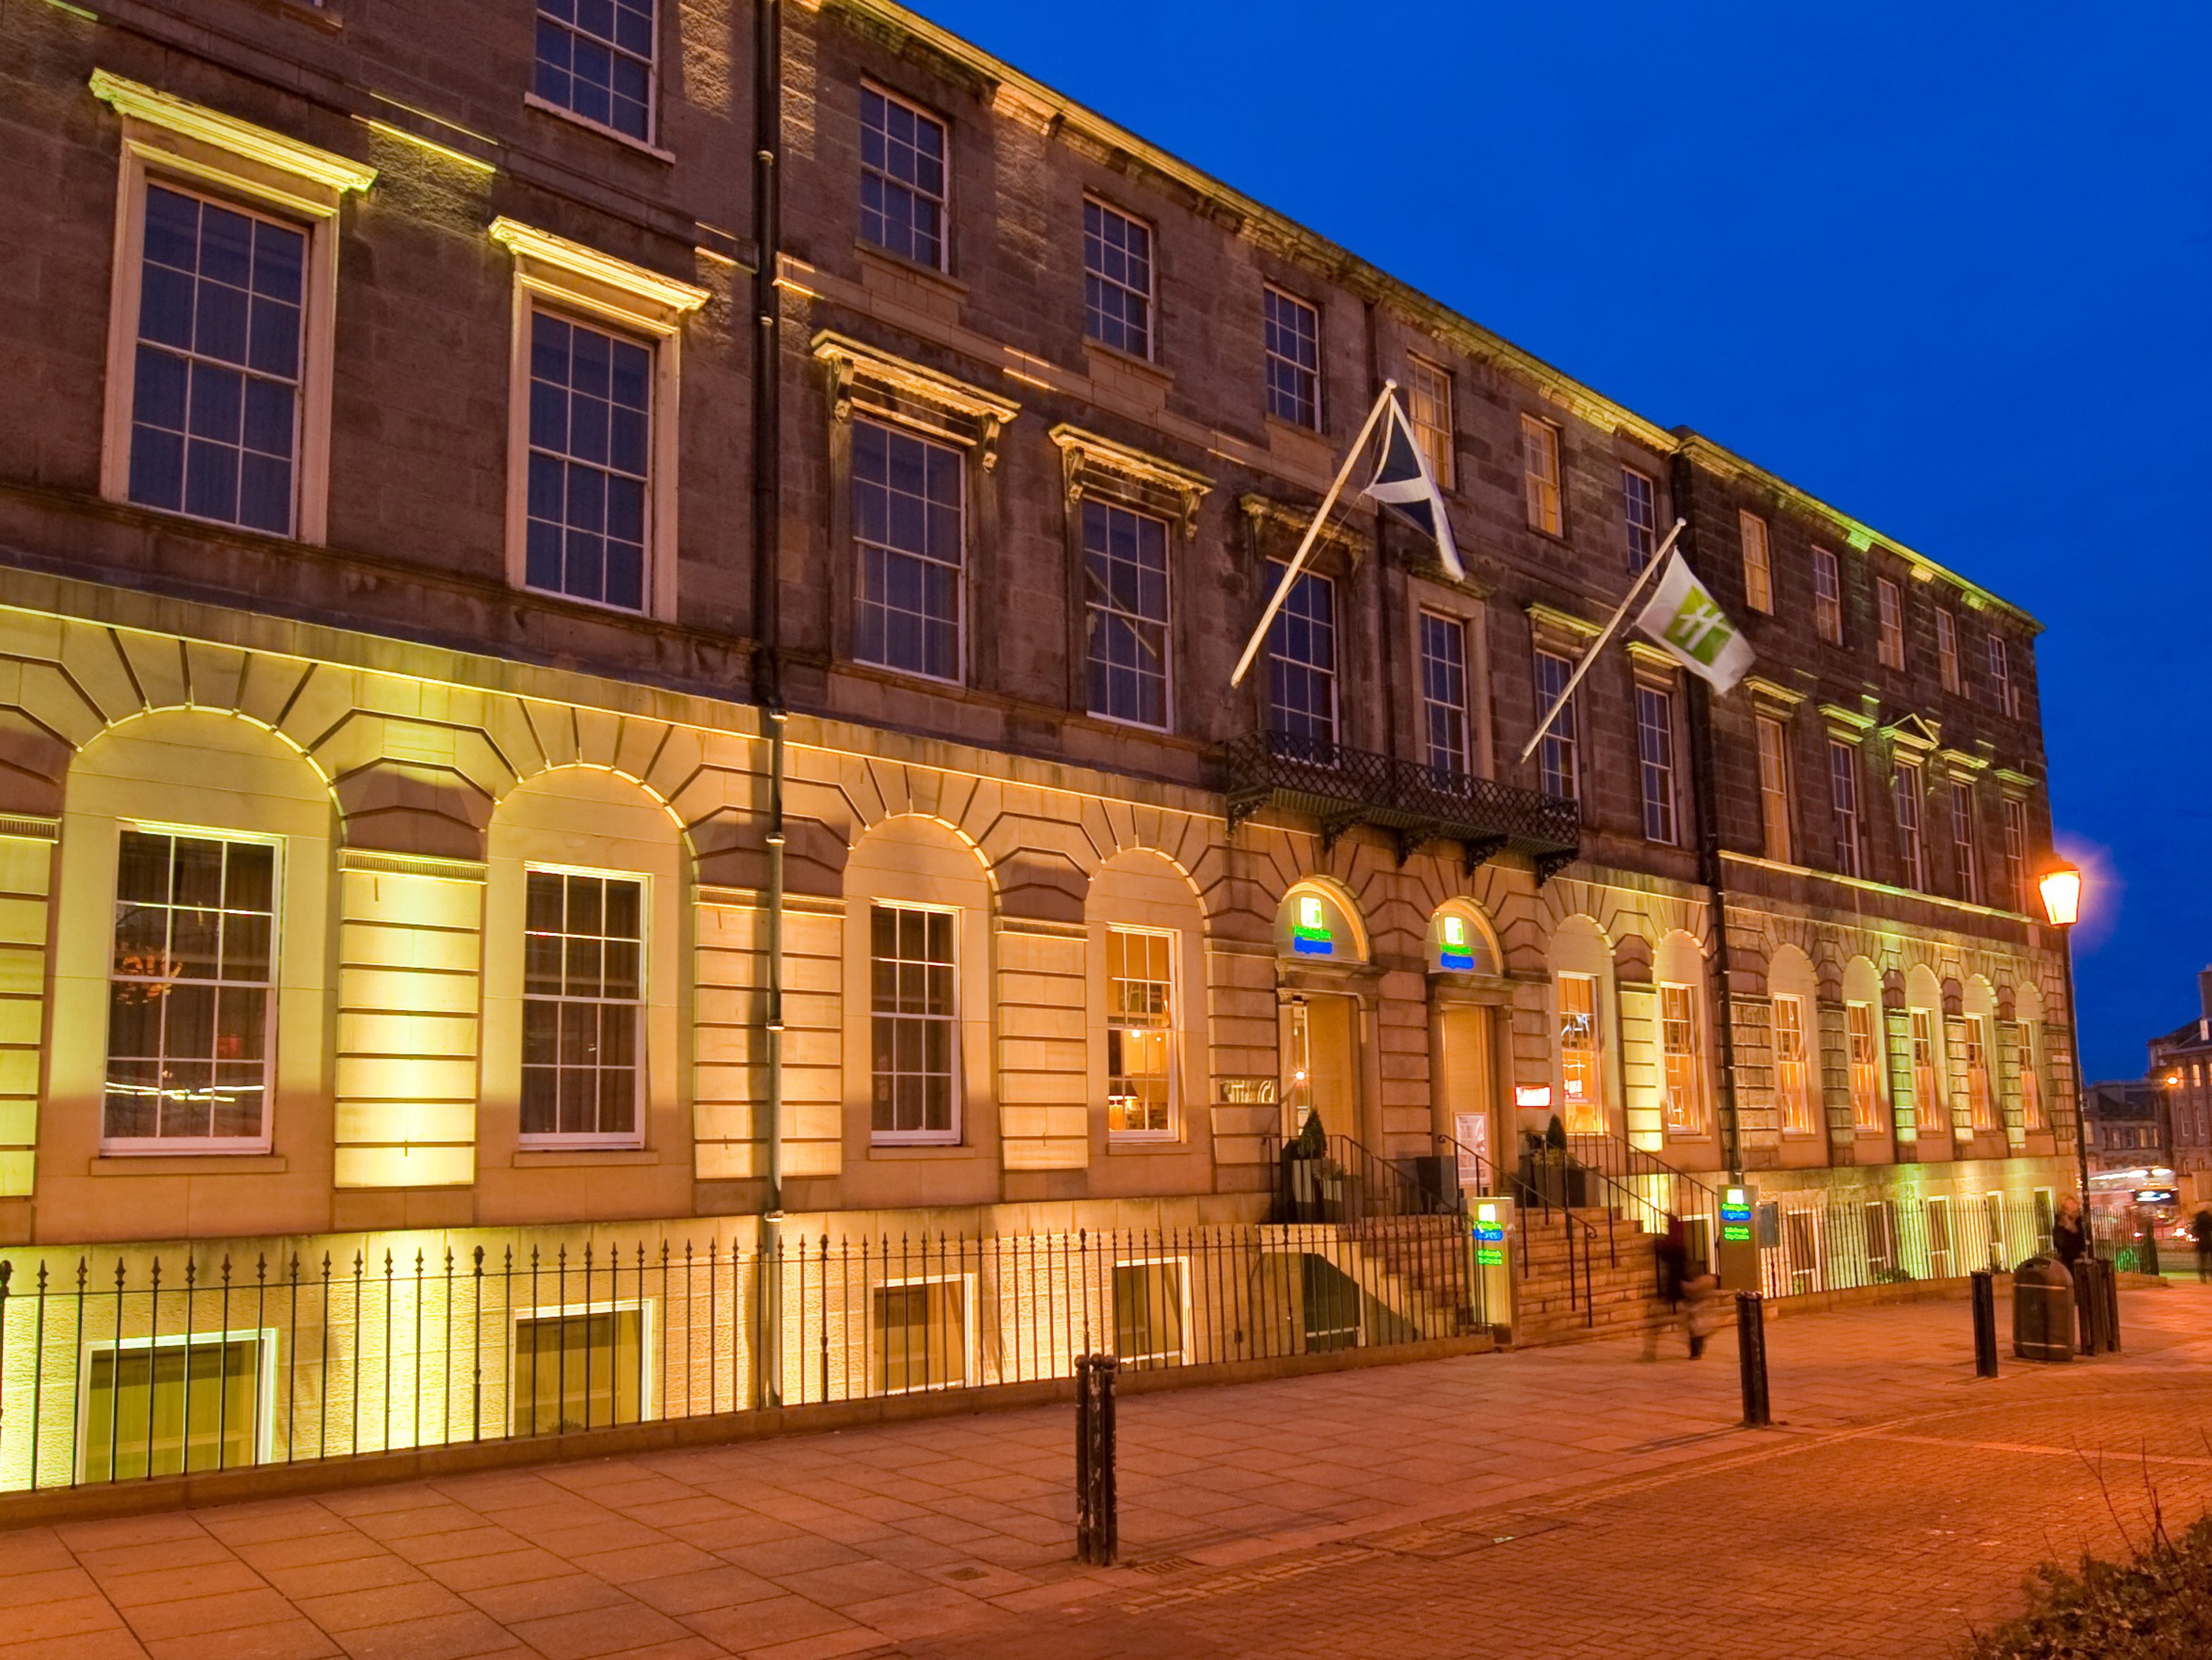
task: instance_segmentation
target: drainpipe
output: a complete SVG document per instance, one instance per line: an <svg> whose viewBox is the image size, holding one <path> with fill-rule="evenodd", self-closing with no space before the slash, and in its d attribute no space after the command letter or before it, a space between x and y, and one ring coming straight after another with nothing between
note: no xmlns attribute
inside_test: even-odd
<svg viewBox="0 0 2212 1660"><path fill-rule="evenodd" d="M1725 1157L1732 1182L1741 1182L1745 1171L1737 1095L1731 990L1731 959L1721 847L1710 688L1698 676L1688 678L1690 746L1697 817L1699 878L1710 894L1717 1058L1717 1088ZM1677 548L1694 569L1697 565L1695 519L1687 508L1692 488L1692 469L1686 458L1678 453L1672 459L1672 480L1677 515L1688 521Z"/></svg>
<svg viewBox="0 0 2212 1660"><path fill-rule="evenodd" d="M769 741L766 917L766 977L763 1029L768 1085L760 1114L766 1189L758 1225L759 1274L754 1347L757 1402L769 1408L782 1404L781 1274L773 1270L782 1213L783 964L785 708L780 676L780 168L781 149L781 0L761 0L757 14L754 309L757 326L752 421L753 697L766 722Z"/></svg>

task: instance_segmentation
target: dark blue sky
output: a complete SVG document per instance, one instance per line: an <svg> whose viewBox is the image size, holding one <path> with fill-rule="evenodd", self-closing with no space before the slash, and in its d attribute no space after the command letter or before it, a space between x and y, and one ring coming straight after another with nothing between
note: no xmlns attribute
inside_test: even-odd
<svg viewBox="0 0 2212 1660"><path fill-rule="evenodd" d="M2048 626L2037 651L2060 842L2098 878L2077 941L2086 1067L2093 1077L2139 1075L2145 1038L2196 1014L2194 971L2212 960L2212 792L2203 785L2212 702L2212 146L2208 146L2212 8L2172 0L2114 9L1932 0L1904 4L1470 4L1462 0L1184 0L1078 7L1018 0L920 0L924 12L1030 73L1328 235L1661 423L1688 423L2035 612Z"/></svg>

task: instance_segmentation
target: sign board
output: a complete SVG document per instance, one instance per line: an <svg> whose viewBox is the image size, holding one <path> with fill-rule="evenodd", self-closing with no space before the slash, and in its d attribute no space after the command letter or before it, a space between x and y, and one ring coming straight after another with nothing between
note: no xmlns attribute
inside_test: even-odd
<svg viewBox="0 0 2212 1660"><path fill-rule="evenodd" d="M1531 1085L1516 1085L1514 1092L1516 1107L1521 1109L1548 1109L1552 1106L1553 1096L1551 1085L1545 1084Z"/></svg>
<svg viewBox="0 0 2212 1660"><path fill-rule="evenodd" d="M1218 1100L1223 1105L1268 1105L1276 1104L1278 1098L1278 1080L1274 1076L1224 1076L1218 1080Z"/></svg>
<svg viewBox="0 0 2212 1660"><path fill-rule="evenodd" d="M1714 1267L1724 1289L1756 1291L1760 1288L1759 1248L1755 1229L1761 1210L1755 1188L1747 1183L1730 1183L1722 1189L1719 1207L1720 1236L1716 1248Z"/></svg>
<svg viewBox="0 0 2212 1660"><path fill-rule="evenodd" d="M1502 1267L1505 1262L1505 1232L1501 1205L1496 1201L1479 1201L1476 1204L1472 1225L1478 1266L1485 1268Z"/></svg>

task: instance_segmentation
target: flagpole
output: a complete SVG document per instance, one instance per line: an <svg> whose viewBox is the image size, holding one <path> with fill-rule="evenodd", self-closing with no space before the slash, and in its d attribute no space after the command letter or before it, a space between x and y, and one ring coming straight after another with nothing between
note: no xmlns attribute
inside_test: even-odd
<svg viewBox="0 0 2212 1660"><path fill-rule="evenodd" d="M1517 760L1524 764L1550 729L1578 684L1594 665L1601 649L1620 628L1631 607L1656 572L1664 565L1686 521L1679 518L1662 544L1644 569L1607 624L1589 647L1565 687L1540 721Z"/></svg>
<svg viewBox="0 0 2212 1660"><path fill-rule="evenodd" d="M1272 623L1298 575L1322 527L1351 474L1389 400L1394 396L1398 383L1388 379L1346 458L1244 649L1231 678L1231 687L1237 687L1248 672Z"/></svg>

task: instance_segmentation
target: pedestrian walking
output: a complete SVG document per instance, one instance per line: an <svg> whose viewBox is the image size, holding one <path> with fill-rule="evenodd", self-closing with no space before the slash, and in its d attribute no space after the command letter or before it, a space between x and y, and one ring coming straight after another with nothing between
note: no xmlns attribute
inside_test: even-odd
<svg viewBox="0 0 2212 1660"><path fill-rule="evenodd" d="M1687 1275L1688 1262L1686 1229L1680 1217L1670 1214L1655 1246L1656 1272L1653 1309L1646 1326L1644 1359L1656 1360L1660 1334L1680 1318L1684 1285Z"/></svg>
<svg viewBox="0 0 2212 1660"><path fill-rule="evenodd" d="M2190 1223L2189 1231L2195 1245L2200 1283L2212 1282L2212 1206L2201 1207Z"/></svg>
<svg viewBox="0 0 2212 1660"><path fill-rule="evenodd" d="M1720 1321L1722 1308L1719 1279L1708 1271L1688 1278L1683 1286L1685 1323L1690 1359L1700 1359L1710 1338Z"/></svg>
<svg viewBox="0 0 2212 1660"><path fill-rule="evenodd" d="M2080 1198L2069 1193L2061 1200L2051 1229L2053 1250L2071 1274L2088 1249L2088 1233Z"/></svg>

